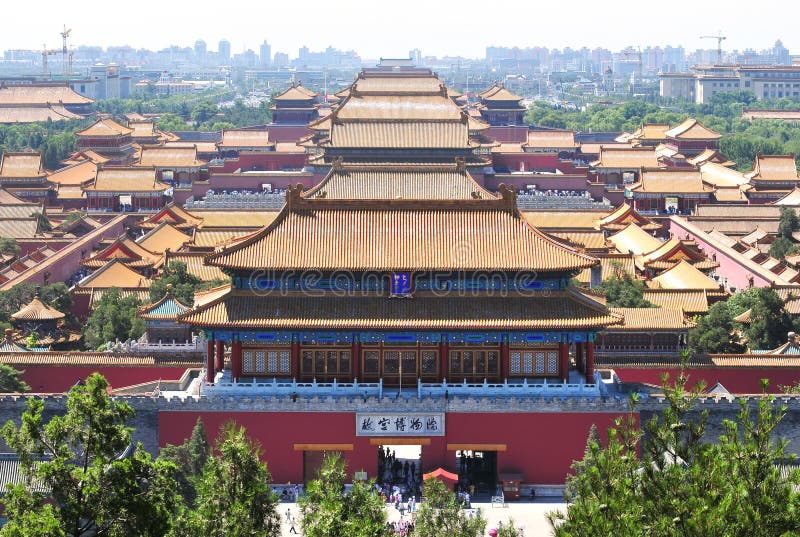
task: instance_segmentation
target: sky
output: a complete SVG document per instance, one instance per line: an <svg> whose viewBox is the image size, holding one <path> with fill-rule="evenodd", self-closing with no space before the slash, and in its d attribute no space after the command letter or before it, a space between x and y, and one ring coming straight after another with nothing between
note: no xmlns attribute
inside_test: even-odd
<svg viewBox="0 0 800 537"><path fill-rule="evenodd" d="M411 49L420 49L424 56L484 58L486 46L503 46L563 48L602 47L617 51L629 46L683 45L688 52L699 48L716 49L714 39L700 39L700 35L725 35L724 50L768 49L780 38L792 54L800 54L800 33L796 29L800 8L796 0L760 0L747 7L731 0L670 0L666 2L636 2L629 0L575 0L569 1L513 0L453 1L431 0L360 1L352 0L260 0L146 0L122 1L94 0L39 0L35 2L12 0L3 3L4 28L0 36L0 50L60 48L63 25L72 29L69 46L94 45L103 47L125 45L156 50L172 45L193 46L197 39L205 40L209 51L217 51L220 39L229 40L233 54L249 48L258 53L260 44L266 39L274 52L287 52L292 59L303 44L317 52L329 46L343 50L354 50L363 58L406 57Z"/></svg>

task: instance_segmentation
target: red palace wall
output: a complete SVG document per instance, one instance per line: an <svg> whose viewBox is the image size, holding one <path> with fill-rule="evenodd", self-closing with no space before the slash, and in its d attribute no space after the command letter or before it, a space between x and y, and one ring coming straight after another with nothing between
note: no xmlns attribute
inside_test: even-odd
<svg viewBox="0 0 800 537"><path fill-rule="evenodd" d="M783 393L781 386L788 386L800 381L800 368L693 368L686 371L689 376L689 383L692 387L700 380L705 380L708 389L719 381L730 393L741 394L756 394L761 393L761 379L769 379L769 393ZM671 380L678 374L679 369L616 368L615 371L618 377L624 382L641 382L661 386L660 376L664 373L669 373Z"/></svg>
<svg viewBox="0 0 800 537"><path fill-rule="evenodd" d="M101 373L108 381L111 388L119 388L160 380L179 380L186 371L186 367L146 367L88 366L58 366L50 365L44 366L26 365L17 367L25 372L20 376L31 388L33 393L62 393L67 391L80 379L85 379L95 372Z"/></svg>
<svg viewBox="0 0 800 537"><path fill-rule="evenodd" d="M602 435L619 413L588 413L543 412L539 413L446 413L446 437L423 437L431 443L422 447L422 469L427 472L440 466L455 471L455 451L447 450L447 444L506 444L507 450L497 452L497 472L522 472L525 482L540 484L563 484L573 461L582 458L591 424L595 424ZM244 426L250 436L261 443L265 460L276 483L303 482L303 452L294 449L295 444L353 444L353 451L343 451L350 473L363 469L373 478L377 471L377 446L370 444L370 437L355 437L355 415L349 412L199 412L161 411L159 415L159 446L182 443L188 437L198 417L202 417L212 442L216 439L221 425L231 419Z"/></svg>

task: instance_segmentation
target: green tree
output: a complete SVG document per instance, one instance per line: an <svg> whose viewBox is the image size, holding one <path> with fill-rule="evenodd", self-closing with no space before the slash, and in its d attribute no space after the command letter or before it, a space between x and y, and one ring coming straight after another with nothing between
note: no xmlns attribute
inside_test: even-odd
<svg viewBox="0 0 800 537"><path fill-rule="evenodd" d="M498 525L497 530L498 530L497 537L523 537L524 535L523 530L515 525L514 519L510 518L508 522L504 524L501 521Z"/></svg>
<svg viewBox="0 0 800 537"><path fill-rule="evenodd" d="M216 105L208 101L204 101L197 104L191 111L191 118L197 127L198 126L216 116L218 109Z"/></svg>
<svg viewBox="0 0 800 537"><path fill-rule="evenodd" d="M753 288L741 294L744 302L751 311L749 324L745 325L744 332L748 342L748 346L752 349L773 349L786 342L788 333L794 330L794 324L791 317L785 309L783 299L771 288Z"/></svg>
<svg viewBox="0 0 800 537"><path fill-rule="evenodd" d="M21 371L15 369L8 364L0 363L0 393L13 393L26 392L30 391L30 386L19 377L25 372Z"/></svg>
<svg viewBox="0 0 800 537"><path fill-rule="evenodd" d="M770 247L769 254L777 259L784 259L787 255L797 253L798 249L794 242L792 234L800 228L800 220L795 209L787 207L780 207L780 216L777 237Z"/></svg>
<svg viewBox="0 0 800 537"><path fill-rule="evenodd" d="M345 492L346 467L344 461L338 453L326 454L316 479L309 483L305 495L300 498L299 502L302 518L301 522L304 535L308 537L325 537L335 535L359 537L378 537L387 536L386 516L382 502L375 489L373 483L355 481L350 491Z"/></svg>
<svg viewBox="0 0 800 537"><path fill-rule="evenodd" d="M178 115L170 113L166 114L163 114L157 121L156 125L159 130L169 132L186 130L190 128L185 119Z"/></svg>
<svg viewBox="0 0 800 537"><path fill-rule="evenodd" d="M41 212L36 211L30 214L30 218L36 218L38 221L38 232L46 232L52 230L52 225L45 215Z"/></svg>
<svg viewBox="0 0 800 537"><path fill-rule="evenodd" d="M265 463L260 460L261 446L245 434L245 429L230 422L222 426L220 437L215 447L217 452L207 462L197 484L196 509L189 513L186 535L209 536L252 537L277 534L280 529L280 516L277 511L277 497L270 489L271 476Z"/></svg>
<svg viewBox="0 0 800 537"><path fill-rule="evenodd" d="M792 208L782 206L780 209L780 215L778 231L778 236L789 238L792 238L792 233L800 229L800 219L798 218L796 210Z"/></svg>
<svg viewBox="0 0 800 537"><path fill-rule="evenodd" d="M41 399L30 399L18 427L10 420L2 430L3 438L20 459L20 468L27 484L11 489L15 506L9 513L9 524L0 531L0 536L23 535L24 528L32 524L46 529L46 534L76 537L95 535L162 536L169 530L178 499L175 493L174 466L168 463L152 460L140 445L132 443L132 429L126 425L134 416L134 411L127 402L111 401L107 381L97 372L86 379L85 384L75 386L68 394L65 414L52 417L46 424L43 419L44 403ZM45 504L34 490L41 485L48 489L55 505ZM58 531L53 526L53 519L58 521Z"/></svg>
<svg viewBox="0 0 800 537"><path fill-rule="evenodd" d="M84 327L84 335L87 346L91 349L96 349L100 346L116 340L136 339L144 333L145 326L143 320L136 316L137 309L141 304L140 300L134 295L122 297L119 288L111 288L106 291L92 312Z"/></svg>
<svg viewBox="0 0 800 537"><path fill-rule="evenodd" d="M149 290L150 294L150 301L155 302L163 298L167 291L167 286L171 286L174 297L185 304L190 305L193 303L195 290L201 288L204 282L197 277L189 273L185 263L181 262L170 262L168 266L163 270L161 276L158 280L154 281Z"/></svg>
<svg viewBox="0 0 800 537"><path fill-rule="evenodd" d="M6 291L0 291L0 324L8 325L11 315L30 302L38 292L41 300L67 315L66 320L69 325L74 320L70 312L72 303L67 286L61 282L40 287L30 283L19 284Z"/></svg>
<svg viewBox="0 0 800 537"><path fill-rule="evenodd" d="M455 537L478 537L483 535L486 527L486 521L481 515L470 519L457 500L456 495L448 489L443 482L435 478L429 478L424 482L423 491L426 500L421 503L417 513L414 534L421 537L438 537L444 535Z"/></svg>
<svg viewBox="0 0 800 537"><path fill-rule="evenodd" d="M634 418L618 420L609 431L606 446L591 438L580 470L567 479L571 502L565 512L550 513L549 517L556 536L620 535L663 537L687 537L721 535L732 537L793 535L800 527L797 512L800 501L796 488L800 479L795 471L784 477L776 464L787 459L786 441L774 439L775 429L785 415L785 407L777 408L772 397L762 397L754 410L743 399L736 419L723 422L723 435L716 441L709 439L706 429L707 411L697 412L696 405L698 395L704 387L700 382L691 390L687 390L688 378L682 371L671 385L663 378L667 407L644 425L645 434L638 431Z"/></svg>
<svg viewBox="0 0 800 537"><path fill-rule="evenodd" d="M211 448L208 442L202 419L199 416L189 438L181 445L168 445L161 449L159 459L172 463L177 467L176 478L179 493L188 507L194 507L197 494L196 487L196 478L201 475L206 464L211 454Z"/></svg>
<svg viewBox="0 0 800 537"><path fill-rule="evenodd" d="M0 253L13 256L18 256L20 252L20 247L17 241L13 238L4 237L0 237Z"/></svg>
<svg viewBox="0 0 800 537"><path fill-rule="evenodd" d="M774 258L782 261L788 255L796 254L799 250L792 240L782 236L778 236L769 247L768 254Z"/></svg>
<svg viewBox="0 0 800 537"><path fill-rule="evenodd" d="M606 444L602 444L597 434L590 434L583 459L574 463L574 475L568 476L565 495L570 501L566 513L559 511L548 513L548 518L557 536L586 537L597 535L641 535L638 531L642 514L642 505L637 503L634 488L639 470L636 454L641 434L637 427L634 413L635 397L631 402L631 411L628 415L616 418L614 426L608 430Z"/></svg>
<svg viewBox="0 0 800 537"><path fill-rule="evenodd" d="M622 307L626 308L645 307L656 307L651 303L644 299L644 282L633 278L630 274L624 271L621 266L616 266L613 275L604 281L602 288L606 295L608 305L612 307Z"/></svg>
<svg viewBox="0 0 800 537"><path fill-rule="evenodd" d="M719 302L712 305L706 314L698 318L695 327L690 330L689 337L690 345L694 352L699 353L739 353L744 351L744 346L740 344L731 313L726 303Z"/></svg>

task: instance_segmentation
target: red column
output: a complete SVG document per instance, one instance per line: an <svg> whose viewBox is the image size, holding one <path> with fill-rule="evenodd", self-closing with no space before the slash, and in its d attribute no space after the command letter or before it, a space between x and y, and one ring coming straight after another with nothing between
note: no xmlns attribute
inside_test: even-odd
<svg viewBox="0 0 800 537"><path fill-rule="evenodd" d="M207 364L206 379L207 383L214 383L214 340L210 338L207 342Z"/></svg>
<svg viewBox="0 0 800 537"><path fill-rule="evenodd" d="M221 341L216 341L216 356L215 365L216 371L222 371L224 368L224 342L220 340Z"/></svg>
<svg viewBox="0 0 800 537"><path fill-rule="evenodd" d="M500 345L500 381L507 379L509 367L509 344L507 340L503 340Z"/></svg>
<svg viewBox="0 0 800 537"><path fill-rule="evenodd" d="M560 375L561 379L565 382L569 380L569 359L568 344L564 342L560 342L558 347L560 363Z"/></svg>
<svg viewBox="0 0 800 537"><path fill-rule="evenodd" d="M441 380L445 380L448 374L449 354L449 344L446 339L440 343L439 349L440 353L440 366L441 374L440 376Z"/></svg>
<svg viewBox="0 0 800 537"><path fill-rule="evenodd" d="M594 342L589 341L586 345L586 375L587 383L594 383Z"/></svg>
<svg viewBox="0 0 800 537"><path fill-rule="evenodd" d="M361 345L360 342L357 338L354 338L352 344L352 348L351 352L352 356L351 362L352 372L351 379L360 378Z"/></svg>
<svg viewBox="0 0 800 537"><path fill-rule="evenodd" d="M583 350L585 343L579 343L581 342L575 344L575 349L576 367L578 371L582 372L586 371L584 369Z"/></svg>
<svg viewBox="0 0 800 537"><path fill-rule="evenodd" d="M293 337L291 345L291 375L293 379L298 379L299 376L298 373L300 369L300 346L299 341L294 338Z"/></svg>
<svg viewBox="0 0 800 537"><path fill-rule="evenodd" d="M236 341L232 343L231 369L234 380L238 382L241 376L242 366L242 341Z"/></svg>

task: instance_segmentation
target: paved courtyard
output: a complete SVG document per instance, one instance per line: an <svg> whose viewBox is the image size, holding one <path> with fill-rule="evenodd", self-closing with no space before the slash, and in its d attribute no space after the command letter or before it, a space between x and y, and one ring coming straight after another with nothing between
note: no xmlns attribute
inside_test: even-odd
<svg viewBox="0 0 800 537"><path fill-rule="evenodd" d="M475 510L479 509L488 522L486 529L488 534L488 530L496 526L500 522L507 523L510 519L514 519L515 525L522 528L526 537L550 536L552 533L545 514L556 509L564 509L565 503L555 498L532 501L507 503L505 507L494 507L489 503L481 503L473 502L472 506ZM295 526L298 536L302 534L299 519L299 511L296 503L283 503L279 505L280 513L283 521L282 530L282 537L290 536L290 526L287 521L286 514L288 508L296 522ZM399 518L399 513L394 507L387 504L387 515L389 520L393 521Z"/></svg>

